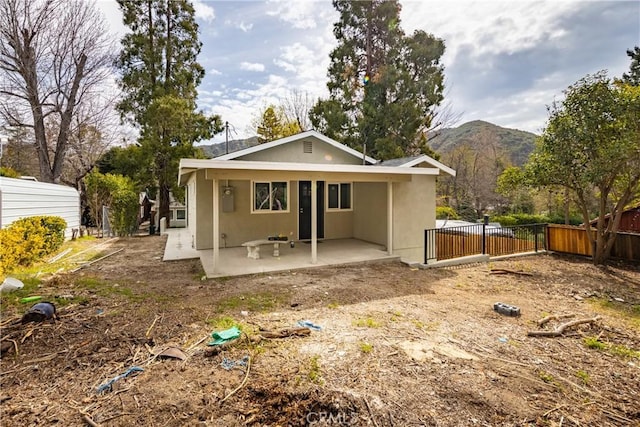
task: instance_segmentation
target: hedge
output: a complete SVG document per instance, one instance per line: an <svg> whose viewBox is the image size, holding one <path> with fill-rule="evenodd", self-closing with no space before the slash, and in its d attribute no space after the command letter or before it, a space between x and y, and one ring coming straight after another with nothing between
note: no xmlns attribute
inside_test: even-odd
<svg viewBox="0 0 640 427"><path fill-rule="evenodd" d="M43 257L55 252L61 247L64 241L64 234L66 227L66 222L63 218L56 216L35 216L20 219L12 223L5 229L0 230L0 276L20 266L28 267Z"/></svg>

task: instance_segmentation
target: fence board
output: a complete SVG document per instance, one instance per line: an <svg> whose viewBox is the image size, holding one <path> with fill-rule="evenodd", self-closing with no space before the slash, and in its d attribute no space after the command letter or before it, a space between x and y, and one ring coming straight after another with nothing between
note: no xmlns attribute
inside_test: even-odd
<svg viewBox="0 0 640 427"><path fill-rule="evenodd" d="M547 232L548 250L558 252L587 256L592 256L592 249L585 229L581 227L576 227L552 224L547 225ZM632 233L618 233L611 254L612 257L631 261L640 261L640 234Z"/></svg>

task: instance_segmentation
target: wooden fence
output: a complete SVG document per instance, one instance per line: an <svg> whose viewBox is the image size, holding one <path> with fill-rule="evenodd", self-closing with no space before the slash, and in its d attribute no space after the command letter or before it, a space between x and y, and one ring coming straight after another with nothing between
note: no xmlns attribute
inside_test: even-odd
<svg viewBox="0 0 640 427"><path fill-rule="evenodd" d="M592 249L586 231L583 227L576 227L553 224L548 224L547 229L547 250L552 251L587 256L592 256ZM640 261L640 234L628 233L618 233L614 246L611 253L611 257L632 261Z"/></svg>

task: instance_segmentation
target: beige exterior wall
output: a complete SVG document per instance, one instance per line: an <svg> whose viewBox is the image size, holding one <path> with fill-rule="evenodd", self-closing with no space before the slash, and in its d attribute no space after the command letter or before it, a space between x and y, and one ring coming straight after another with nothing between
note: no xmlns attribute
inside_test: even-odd
<svg viewBox="0 0 640 427"><path fill-rule="evenodd" d="M289 212L251 213L251 181L244 180L240 181L229 181L229 186L234 188L234 212L220 212L220 233L226 235L225 239L220 241L221 247L232 247L239 246L244 242L259 239L265 239L269 236L282 233L291 239L297 237L297 182L289 182ZM222 192L223 183L219 183L221 188L220 193Z"/></svg>
<svg viewBox="0 0 640 427"><path fill-rule="evenodd" d="M340 212L332 211L327 211L325 210L324 218L325 216L325 239L338 239L353 238L353 229L354 219L353 211ZM326 207L326 201L324 206Z"/></svg>
<svg viewBox="0 0 640 427"><path fill-rule="evenodd" d="M423 262L424 252L424 229L435 227L435 206L436 194L435 189L436 176L428 176L412 175L412 182L393 183L393 253L413 262Z"/></svg>
<svg viewBox="0 0 640 427"><path fill-rule="evenodd" d="M387 183L382 182L380 183L354 183L353 237L362 240L386 246L387 234Z"/></svg>
<svg viewBox="0 0 640 427"><path fill-rule="evenodd" d="M196 229L194 243L197 250L209 249L213 247L213 219L211 214L213 205L212 190L212 181L205 179L205 170L200 170L195 173L195 197L188 199L191 201L195 201L196 209L195 219L194 230ZM191 230L192 225L190 222L189 229Z"/></svg>
<svg viewBox="0 0 640 427"><path fill-rule="evenodd" d="M362 159L359 159L331 145L311 137L304 140L296 141L240 157L236 160L257 161L284 162L326 164L351 164L353 165L362 164ZM312 144L312 153L304 153L304 141L310 141Z"/></svg>

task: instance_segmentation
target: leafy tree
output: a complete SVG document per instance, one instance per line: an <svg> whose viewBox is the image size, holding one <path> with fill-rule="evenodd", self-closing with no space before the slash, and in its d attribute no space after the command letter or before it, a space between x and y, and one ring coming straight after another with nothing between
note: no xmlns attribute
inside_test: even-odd
<svg viewBox="0 0 640 427"><path fill-rule="evenodd" d="M219 116L208 117L196 110L197 87L204 75L204 70L196 59L201 49L193 4L186 0L154 0L138 1L118 0L124 19L124 24L131 29L122 39L123 48L116 63L122 74L119 83L124 95L117 107L123 117L140 127L140 150L143 161L140 166L149 168L158 186L159 215L169 220L169 193L171 189L177 190L177 170L180 157L192 157L197 152L192 143L209 137L223 129Z"/></svg>
<svg viewBox="0 0 640 427"><path fill-rule="evenodd" d="M588 75L566 90L564 100L551 106L548 124L526 168L533 181L541 186L555 185L567 188L581 210L586 230L593 248L593 260L595 264L603 264L610 255L624 208L633 200L640 197L640 87L611 81L603 71L594 75ZM593 204L597 205L598 219L594 236L590 231L589 206ZM604 221L608 213L611 220Z"/></svg>
<svg viewBox="0 0 640 427"><path fill-rule="evenodd" d="M328 72L329 99L319 100L310 113L311 120L315 128L329 136L359 150L366 144L367 154L384 159L431 152L427 145L426 132L435 125L436 108L443 99L443 68L439 61L444 51L444 41L422 31L416 31L410 36L406 36L399 24L400 4L395 0L390 1L376 0L364 1L334 0L333 5L340 14L339 20L334 26L334 32L339 44L330 54L331 61Z"/></svg>
<svg viewBox="0 0 640 427"><path fill-rule="evenodd" d="M112 60L110 43L104 19L98 12L93 3L80 0L52 0L44 1L22 0L0 0L0 94L0 116L10 126L28 128L33 134L40 172L40 179L47 182L60 182L68 149L73 119L77 114L78 107L88 100L109 77L108 67ZM47 133L47 127L52 122L57 124L54 132Z"/></svg>
<svg viewBox="0 0 640 427"><path fill-rule="evenodd" d="M623 82L629 84L633 86L640 86L640 46L635 46L633 50L630 49L626 52L631 60L630 69L630 73L623 73Z"/></svg>
<svg viewBox="0 0 640 427"><path fill-rule="evenodd" d="M95 218L98 229L101 229L104 222L102 207L108 205L110 214L109 221L113 230L120 236L129 235L137 228L137 217L139 209L138 193L135 188L134 184L130 178L121 175L107 174L102 174L94 168L85 178L86 191L87 201L93 218Z"/></svg>
<svg viewBox="0 0 640 427"><path fill-rule="evenodd" d="M496 192L504 197L508 200L511 213L524 213L531 214L534 210L534 206L530 188L527 185L524 170L519 167L512 166L507 168L498 176L496 184Z"/></svg>
<svg viewBox="0 0 640 427"><path fill-rule="evenodd" d="M272 141L278 139L299 133L301 130L299 124L295 121L289 120L286 116L283 109L275 106L276 105L270 105L265 110L260 119L256 124L256 131L260 138L261 143Z"/></svg>

